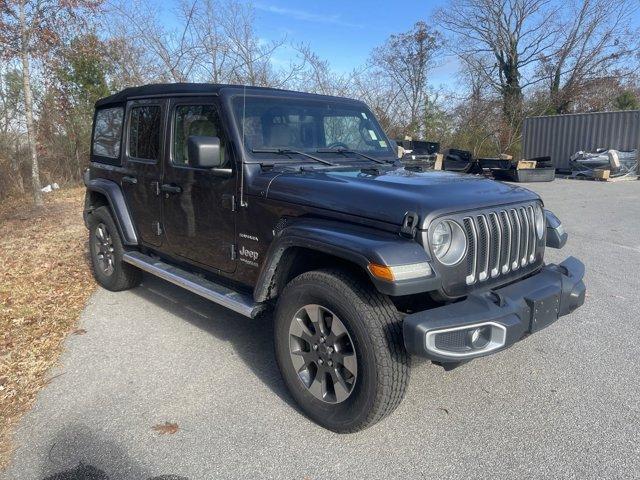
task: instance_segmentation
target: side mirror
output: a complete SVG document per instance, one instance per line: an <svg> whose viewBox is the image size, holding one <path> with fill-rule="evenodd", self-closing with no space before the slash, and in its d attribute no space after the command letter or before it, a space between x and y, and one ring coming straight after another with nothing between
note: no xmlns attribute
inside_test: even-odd
<svg viewBox="0 0 640 480"><path fill-rule="evenodd" d="M190 165L197 168L208 168L206 169L221 167L223 160L221 155L220 140L218 137L206 136L190 136L188 139L188 156Z"/></svg>

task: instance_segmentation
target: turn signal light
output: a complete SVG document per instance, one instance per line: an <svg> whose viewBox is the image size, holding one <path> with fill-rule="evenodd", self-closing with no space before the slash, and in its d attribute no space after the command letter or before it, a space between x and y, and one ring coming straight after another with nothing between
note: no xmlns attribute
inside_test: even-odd
<svg viewBox="0 0 640 480"><path fill-rule="evenodd" d="M367 266L371 274L380 279L388 281L393 281L394 277L393 273L390 267L382 265L372 263Z"/></svg>
<svg viewBox="0 0 640 480"><path fill-rule="evenodd" d="M371 263L367 266L372 275L382 280L389 281L398 281L426 277L432 275L432 270L428 262L396 266L388 266Z"/></svg>

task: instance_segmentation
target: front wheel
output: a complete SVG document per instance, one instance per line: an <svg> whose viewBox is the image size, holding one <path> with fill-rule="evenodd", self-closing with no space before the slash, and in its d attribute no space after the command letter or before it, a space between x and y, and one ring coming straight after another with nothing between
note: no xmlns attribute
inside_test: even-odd
<svg viewBox="0 0 640 480"><path fill-rule="evenodd" d="M390 300L376 291L369 285L340 270L320 270L301 274L286 287L278 302L275 319L275 336L276 358L284 380L290 392L304 413L317 423L333 431L344 433L361 430L379 421L391 413L400 403L407 387L409 374L409 361L402 342L401 317Z"/></svg>

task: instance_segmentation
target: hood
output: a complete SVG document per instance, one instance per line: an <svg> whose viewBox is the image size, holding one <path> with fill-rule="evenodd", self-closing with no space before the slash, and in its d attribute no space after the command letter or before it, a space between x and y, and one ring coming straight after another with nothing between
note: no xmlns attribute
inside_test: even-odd
<svg viewBox="0 0 640 480"><path fill-rule="evenodd" d="M320 208L400 225L406 212L418 213L423 229L435 217L442 214L528 201L539 199L538 195L522 187L503 183L477 176L443 171L414 172L400 168L386 170L319 170L281 173L273 177L266 193L266 198L297 204Z"/></svg>

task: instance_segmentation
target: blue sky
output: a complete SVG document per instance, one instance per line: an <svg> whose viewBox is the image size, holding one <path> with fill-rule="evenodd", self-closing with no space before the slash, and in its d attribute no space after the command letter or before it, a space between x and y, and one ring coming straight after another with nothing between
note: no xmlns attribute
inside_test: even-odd
<svg viewBox="0 0 640 480"><path fill-rule="evenodd" d="M448 0L398 0L394 1L368 0L333 0L315 1L275 0L253 0L252 4L255 8L257 33L262 40L273 40L285 37L290 44L307 43L320 57L329 61L333 69L339 72L350 72L353 68L364 64L375 46L382 44L389 35L409 30L416 21L423 20L428 22L435 10L446 4ZM442 58L441 65L431 71L430 83L434 88L443 87L455 90L457 86L458 61L453 57ZM170 12L179 0L155 0L164 20L170 23L175 16ZM296 52L292 49L281 48L274 60L286 64ZM640 8L634 13L634 23L640 23Z"/></svg>
<svg viewBox="0 0 640 480"><path fill-rule="evenodd" d="M428 20L433 11L444 1L407 0L394 2L369 0L326 0L321 2L284 0L259 0L254 3L257 19L256 26L261 37L269 39L281 38L284 34L291 43L307 42L317 54L329 61L335 70L346 72L364 63L375 46L382 44L389 35L408 30L417 20ZM452 82L456 70L454 62L446 61L433 73L432 80L435 84ZM286 58L287 52L282 51L280 55Z"/></svg>
<svg viewBox="0 0 640 480"><path fill-rule="evenodd" d="M427 2L416 0L392 3L388 2L355 0L347 1L326 0L321 2L304 2L288 0L263 0L254 3L257 17L257 27L261 36L268 37L276 37L286 34L291 40L308 42L321 57L330 59L335 68L349 70L355 64L362 63L367 57L371 48L383 42L389 35L409 29L416 21L426 18L430 12L426 6Z"/></svg>
<svg viewBox="0 0 640 480"><path fill-rule="evenodd" d="M294 44L307 43L320 57L329 61L333 69L340 72L349 72L354 68L364 64L373 48L383 43L389 35L409 30L416 21L429 19L431 14L446 0L427 1L421 0L405 0L392 2L376 0L335 0L313 1L275 0L256 0L252 2L255 10L257 35L264 40L274 40L286 37L288 43ZM447 84L453 86L457 65L453 59L444 60L440 67L432 71L431 84L437 86ZM174 15L170 12L178 0L155 0L161 13L162 19L170 24ZM278 52L275 61L286 63L296 53L291 49L283 48Z"/></svg>

